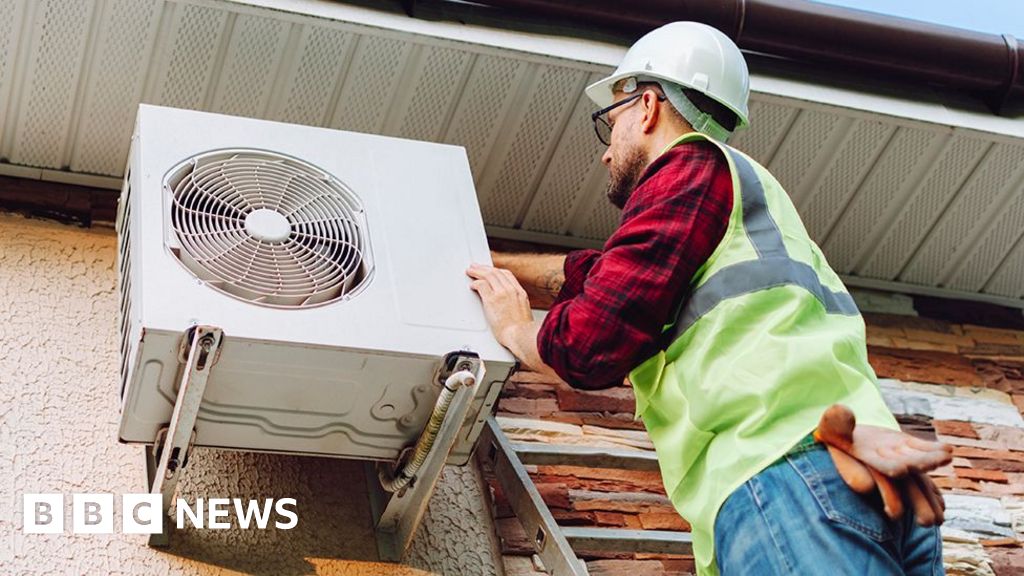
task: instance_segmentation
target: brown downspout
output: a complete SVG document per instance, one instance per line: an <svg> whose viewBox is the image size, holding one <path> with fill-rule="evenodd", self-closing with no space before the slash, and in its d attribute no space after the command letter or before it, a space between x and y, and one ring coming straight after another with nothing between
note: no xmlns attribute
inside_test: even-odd
<svg viewBox="0 0 1024 576"><path fill-rule="evenodd" d="M476 0L475 4L504 9L533 18L560 18L635 37L663 24L678 20L694 20L713 25L734 39L742 49L802 61L856 70L897 80L921 82L982 94L995 110L999 111L1008 103L1024 99L1024 50L1012 35L988 34L801 0L631 0L625 9L621 0Z"/></svg>

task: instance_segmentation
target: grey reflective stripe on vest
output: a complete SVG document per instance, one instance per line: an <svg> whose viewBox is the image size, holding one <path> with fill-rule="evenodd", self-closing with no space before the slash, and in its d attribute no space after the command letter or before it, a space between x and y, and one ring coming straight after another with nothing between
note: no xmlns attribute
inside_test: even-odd
<svg viewBox="0 0 1024 576"><path fill-rule="evenodd" d="M786 285L799 286L816 297L828 313L855 316L860 313L853 299L848 293L832 291L821 283L816 271L808 264L789 258L780 230L769 212L762 184L752 165L732 148L726 148L735 165L740 183L744 229L758 255L757 259L730 265L716 272L691 294L672 328L674 341L697 321L724 300L775 287Z"/></svg>
<svg viewBox="0 0 1024 576"><path fill-rule="evenodd" d="M728 266L718 271L693 293L673 329L677 337L721 302L727 299L762 290L785 285L794 285L805 289L816 297L830 313L854 316L860 314L851 296L843 292L833 292L820 283L817 273L810 265L788 258L768 258L746 261Z"/></svg>
<svg viewBox="0 0 1024 576"><path fill-rule="evenodd" d="M780 230L769 212L762 183L750 163L733 149L726 148L734 162L740 180L743 215L743 224L747 235L760 259L773 258L788 258L788 254L784 245Z"/></svg>

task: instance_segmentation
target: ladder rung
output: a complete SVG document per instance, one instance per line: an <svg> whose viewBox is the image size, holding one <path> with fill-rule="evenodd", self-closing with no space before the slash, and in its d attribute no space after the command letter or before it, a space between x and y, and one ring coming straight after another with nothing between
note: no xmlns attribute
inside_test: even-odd
<svg viewBox="0 0 1024 576"><path fill-rule="evenodd" d="M483 452L481 456L491 462L497 479L516 516L549 574L556 576L587 576L586 567L578 558L559 527L508 439L502 431L493 415L486 422L482 435Z"/></svg>
<svg viewBox="0 0 1024 576"><path fill-rule="evenodd" d="M555 465L576 466L592 468L609 468L639 471L658 471L657 454L649 451L565 445L555 445L536 443L511 443L512 447L523 464L540 465Z"/></svg>
<svg viewBox="0 0 1024 576"><path fill-rule="evenodd" d="M544 501L524 465L562 465L629 470L659 470L655 452L635 450L584 446L510 442L492 415L486 422L481 438L480 460L490 465L502 491L548 572L554 576L586 576L587 570L575 551L692 555L692 539L689 533L654 530L637 530L610 528L589 528L558 525Z"/></svg>
<svg viewBox="0 0 1024 576"><path fill-rule="evenodd" d="M574 550L647 553L687 555L692 554L692 539L690 533L654 530L639 530L564 526L560 529Z"/></svg>

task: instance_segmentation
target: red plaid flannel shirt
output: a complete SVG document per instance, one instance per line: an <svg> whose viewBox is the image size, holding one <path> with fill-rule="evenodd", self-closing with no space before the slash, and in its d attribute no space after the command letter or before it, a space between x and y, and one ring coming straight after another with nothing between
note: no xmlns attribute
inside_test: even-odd
<svg viewBox="0 0 1024 576"><path fill-rule="evenodd" d="M660 156L646 169L623 211L619 227L600 250L582 250L569 253L564 264L565 282L538 335L539 356L574 388L599 389L620 384L631 370L669 344L663 341L662 327L669 323L690 290L690 283L697 269L709 258L725 234L732 208L732 184L727 162L718 148L706 141L680 144Z"/></svg>

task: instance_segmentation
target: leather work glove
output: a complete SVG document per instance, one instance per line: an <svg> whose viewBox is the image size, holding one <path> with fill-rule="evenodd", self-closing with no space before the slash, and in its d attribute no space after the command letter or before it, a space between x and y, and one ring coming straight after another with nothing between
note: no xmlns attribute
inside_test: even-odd
<svg viewBox="0 0 1024 576"><path fill-rule="evenodd" d="M825 411L814 434L815 439L826 444L840 475L849 487L857 493L866 494L878 489L881 495L886 515L893 521L903 516L905 499L913 510L917 521L922 526L941 525L944 520L945 503L940 490L926 473L951 462L953 448L948 444L923 440L902 432L880 427L864 425L857 426L853 412L844 405L835 404Z"/></svg>

